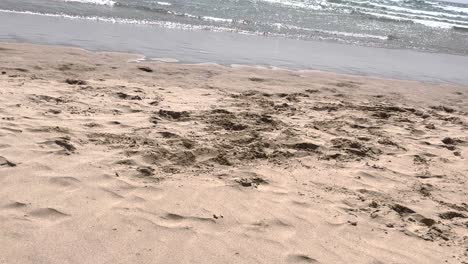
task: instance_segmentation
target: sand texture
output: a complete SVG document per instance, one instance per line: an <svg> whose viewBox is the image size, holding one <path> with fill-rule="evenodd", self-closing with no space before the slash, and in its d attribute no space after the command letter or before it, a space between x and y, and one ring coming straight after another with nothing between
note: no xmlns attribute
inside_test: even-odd
<svg viewBox="0 0 468 264"><path fill-rule="evenodd" d="M88 52L79 49L18 44L0 44L0 263L66 264L137 263L386 263L468 263L468 87L356 77L329 73L271 70L255 68L139 62L136 55Z"/></svg>

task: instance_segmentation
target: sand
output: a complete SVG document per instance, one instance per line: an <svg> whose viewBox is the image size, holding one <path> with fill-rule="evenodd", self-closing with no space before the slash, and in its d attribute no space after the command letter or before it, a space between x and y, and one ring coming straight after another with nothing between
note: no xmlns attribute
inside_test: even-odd
<svg viewBox="0 0 468 264"><path fill-rule="evenodd" d="M320 72L273 70L248 67L227 67L212 65L189 65L138 61L138 55L88 52L81 49L20 44L0 44L0 263L314 263L468 263L468 207L467 203L468 143L468 87L359 77Z"/></svg>

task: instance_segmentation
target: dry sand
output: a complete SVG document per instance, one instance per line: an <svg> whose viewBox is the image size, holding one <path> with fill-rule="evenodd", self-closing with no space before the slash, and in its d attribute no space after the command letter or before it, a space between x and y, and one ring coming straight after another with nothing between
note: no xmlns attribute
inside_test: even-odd
<svg viewBox="0 0 468 264"><path fill-rule="evenodd" d="M289 263L467 263L468 231L467 179L468 167L468 87L375 79L316 72L298 72L249 68L135 62L136 55L87 52L79 49L18 44L0 44L0 257L0 263Z"/></svg>

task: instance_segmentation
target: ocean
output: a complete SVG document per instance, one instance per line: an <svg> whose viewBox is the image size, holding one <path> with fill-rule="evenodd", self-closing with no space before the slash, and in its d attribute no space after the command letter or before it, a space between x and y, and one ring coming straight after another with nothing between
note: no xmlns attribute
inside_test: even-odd
<svg viewBox="0 0 468 264"><path fill-rule="evenodd" d="M190 63L211 62L226 64L254 64L299 69L329 70L348 73L433 81L468 83L468 1L384 0L358 1L353 0L159 0L0 0L0 40L77 46L95 50L107 50L137 52L152 58L167 57Z"/></svg>

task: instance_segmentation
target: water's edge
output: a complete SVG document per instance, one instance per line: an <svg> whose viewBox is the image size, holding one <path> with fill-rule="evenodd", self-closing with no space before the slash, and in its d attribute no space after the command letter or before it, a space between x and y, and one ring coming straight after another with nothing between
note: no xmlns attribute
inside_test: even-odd
<svg viewBox="0 0 468 264"><path fill-rule="evenodd" d="M409 50L404 50L364 47L317 41L308 41L243 35L232 33L167 29L154 26L117 24L21 14L1 14L0 19L0 42L18 42L78 47L92 51L105 51L141 54L148 58L173 58L182 63L194 64L199 63L216 63L222 65L258 65L295 70L316 70L364 76L372 76L391 79L411 80L437 83L468 84L468 57L437 53L426 53Z"/></svg>

